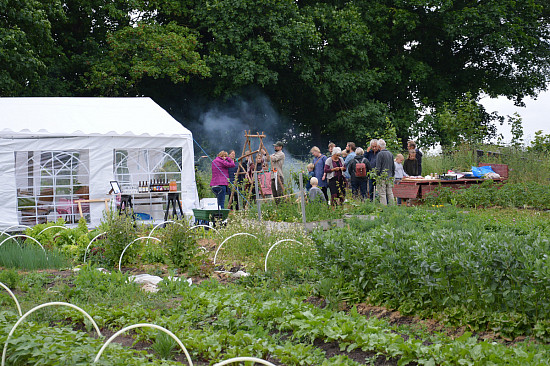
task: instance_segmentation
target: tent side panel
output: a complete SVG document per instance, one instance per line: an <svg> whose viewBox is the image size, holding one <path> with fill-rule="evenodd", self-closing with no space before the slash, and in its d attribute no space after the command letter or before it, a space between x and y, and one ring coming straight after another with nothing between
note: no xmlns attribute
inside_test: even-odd
<svg viewBox="0 0 550 366"><path fill-rule="evenodd" d="M0 230L2 231L11 226L18 224L16 188L15 183L15 162L14 145L13 140L4 140L0 139L0 221Z"/></svg>
<svg viewBox="0 0 550 366"><path fill-rule="evenodd" d="M185 139L182 145L182 176L181 180L182 184L182 205L185 212L192 212L192 208L199 208L199 201L195 177L194 156L194 150L193 139L190 137Z"/></svg>
<svg viewBox="0 0 550 366"><path fill-rule="evenodd" d="M96 137L90 138L90 199L112 198L107 194L111 190L110 181L113 180L113 138L109 137ZM100 223L103 217L105 205L101 203L91 203L89 207L90 211L90 227L97 227ZM112 202L109 205L110 209L113 209Z"/></svg>
<svg viewBox="0 0 550 366"><path fill-rule="evenodd" d="M0 198L0 229L4 229L10 226L18 224L17 201L17 190L15 176L15 151L27 151L32 152L86 150L89 157L89 199L113 198L108 195L110 188L110 181L114 179L114 150L119 149L163 149L167 147L182 147L182 170L181 174L182 204L185 212L190 212L192 208L198 207L198 196L195 182L193 141L190 134L177 137L121 136L114 137L102 136L76 137L57 137L33 139L0 139ZM90 212L90 223L93 228L99 224L103 216L104 205L100 203L93 203L89 204ZM78 215L77 209L74 214Z"/></svg>

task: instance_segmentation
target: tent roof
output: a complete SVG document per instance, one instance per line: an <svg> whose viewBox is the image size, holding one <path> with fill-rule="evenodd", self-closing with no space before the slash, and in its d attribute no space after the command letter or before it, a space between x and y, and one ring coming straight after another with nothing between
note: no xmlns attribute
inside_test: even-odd
<svg viewBox="0 0 550 366"><path fill-rule="evenodd" d="M27 98L0 98L0 138L16 138L86 136L147 136L162 137L191 136L191 132L183 126L150 98L99 98L47 97L29 97Z"/></svg>

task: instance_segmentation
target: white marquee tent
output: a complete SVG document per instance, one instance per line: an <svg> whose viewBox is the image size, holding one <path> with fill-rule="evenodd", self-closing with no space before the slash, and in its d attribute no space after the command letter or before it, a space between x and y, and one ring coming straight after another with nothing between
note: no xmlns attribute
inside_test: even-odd
<svg viewBox="0 0 550 366"><path fill-rule="evenodd" d="M80 217L75 200L95 200L99 201L81 203L83 213L91 226L98 226L106 206L98 200L115 197L107 194L111 189L110 181L118 181L125 192L134 189L139 183L154 180L177 180L184 212L189 212L199 204L195 181L192 133L149 98L0 98L0 231L14 225L32 225L62 218L69 222L76 222ZM144 213L143 217L158 220L163 219L165 196L151 194L147 197L134 197L134 211Z"/></svg>

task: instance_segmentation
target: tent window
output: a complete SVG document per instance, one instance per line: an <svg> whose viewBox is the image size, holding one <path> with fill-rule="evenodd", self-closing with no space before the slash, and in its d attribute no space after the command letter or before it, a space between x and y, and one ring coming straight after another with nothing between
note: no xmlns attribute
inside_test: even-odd
<svg viewBox="0 0 550 366"><path fill-rule="evenodd" d="M130 185L137 186L139 182L155 180L159 179L169 181L173 179L177 182L179 187L181 183L182 150L180 146L176 148L152 149L134 149L114 150L114 173L115 179L124 185Z"/></svg>
<svg viewBox="0 0 550 366"><path fill-rule="evenodd" d="M123 192L136 191L140 182L163 181L167 181L176 180L179 190L181 190L182 147L169 148L153 149L114 149L114 160L113 173L116 180L120 183ZM165 197L153 194L146 197L134 197L134 211L138 214L145 214L150 215L152 219L162 219L164 214L164 209Z"/></svg>
<svg viewBox="0 0 550 366"><path fill-rule="evenodd" d="M126 149L114 150L114 174L115 178L119 183L127 185L136 185L140 182L144 181L148 182L159 179L168 181L175 179L179 187L181 183L182 147L174 147L176 148L152 149Z"/></svg>
<svg viewBox="0 0 550 366"><path fill-rule="evenodd" d="M79 216L76 200L89 198L89 150L71 150L69 151L15 151L15 161L17 200L20 224L31 225L53 221L61 218L70 223L78 222ZM88 204L82 204L83 211L87 220L89 221L89 208Z"/></svg>

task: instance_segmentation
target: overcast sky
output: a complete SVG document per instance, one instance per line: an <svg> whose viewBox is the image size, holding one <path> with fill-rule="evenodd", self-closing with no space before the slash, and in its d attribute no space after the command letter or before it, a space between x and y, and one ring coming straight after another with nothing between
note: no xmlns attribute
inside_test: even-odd
<svg viewBox="0 0 550 366"><path fill-rule="evenodd" d="M500 115L505 116L511 115L516 111L522 118L522 123L524 131L524 141L528 142L532 140L536 131L542 130L544 134L550 134L550 92L547 91L540 94L536 100L528 99L523 100L527 106L523 108L514 106L514 103L504 97L493 99L487 97L482 99L481 102L485 107L488 112L497 111ZM498 126L498 132L503 134L505 142L510 142L511 138L510 128L506 124L502 126Z"/></svg>

